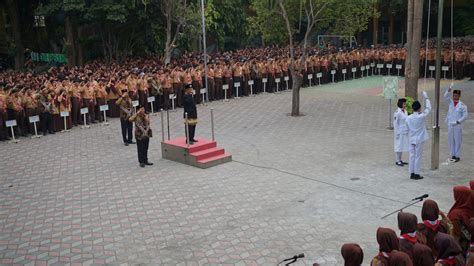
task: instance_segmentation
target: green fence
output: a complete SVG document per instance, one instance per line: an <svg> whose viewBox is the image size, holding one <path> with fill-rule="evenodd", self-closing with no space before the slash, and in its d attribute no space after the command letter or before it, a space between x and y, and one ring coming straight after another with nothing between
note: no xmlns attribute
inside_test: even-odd
<svg viewBox="0 0 474 266"><path fill-rule="evenodd" d="M33 61L46 62L66 63L67 63L67 59L65 55L63 54L43 53L41 53L31 52L31 58Z"/></svg>

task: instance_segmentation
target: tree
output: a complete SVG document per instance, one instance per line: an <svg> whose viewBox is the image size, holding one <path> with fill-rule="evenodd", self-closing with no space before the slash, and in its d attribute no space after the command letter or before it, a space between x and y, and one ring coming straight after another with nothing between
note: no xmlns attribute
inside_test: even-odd
<svg viewBox="0 0 474 266"><path fill-rule="evenodd" d="M277 0L278 12L283 19L289 42L289 56L290 62L289 66L293 81L292 103L291 116L300 116L300 90L303 78L302 74L307 54L308 38L314 29L326 29L326 31L335 32L349 35L353 35L358 32L367 28L369 18L373 13L371 0L354 0L350 1L338 0L291 0L285 1L281 0ZM306 26L303 39L301 43L301 58L296 58L296 51L297 46L294 41L294 36L299 27L298 18L298 8L303 11Z"/></svg>
<svg viewBox="0 0 474 266"><path fill-rule="evenodd" d="M413 98L417 100L418 89L419 69L420 59L421 37L422 30L423 8L423 0L408 0L408 11L407 34L407 56L405 64L406 65L405 70L405 95Z"/></svg>
<svg viewBox="0 0 474 266"><path fill-rule="evenodd" d="M21 69L24 65L25 60L24 55L24 47L22 41L22 37L20 23L18 7L17 1L13 0L7 0L7 8L10 20L12 31L14 42L15 49L14 54L14 59L15 69Z"/></svg>
<svg viewBox="0 0 474 266"><path fill-rule="evenodd" d="M170 63L171 59L171 54L176 45L177 38L182 32L184 27L185 29L188 25L186 24L196 24L196 14L199 14L198 6L191 3L186 0L162 0L162 7L161 9L166 21L166 31L165 54L165 64Z"/></svg>

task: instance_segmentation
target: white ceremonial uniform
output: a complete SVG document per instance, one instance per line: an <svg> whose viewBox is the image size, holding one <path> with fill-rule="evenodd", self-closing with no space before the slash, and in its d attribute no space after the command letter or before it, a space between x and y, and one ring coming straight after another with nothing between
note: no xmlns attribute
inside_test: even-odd
<svg viewBox="0 0 474 266"><path fill-rule="evenodd" d="M398 108L395 112L393 117L394 121L393 123L394 127L394 151L397 152L408 152L409 148L408 132L408 128L406 124L406 119L408 116L407 112L401 108Z"/></svg>
<svg viewBox="0 0 474 266"><path fill-rule="evenodd" d="M468 110L466 105L459 100L456 106L455 106L450 94L449 89L445 91L444 97L446 101L449 105L447 116L445 122L447 123L448 133L448 142L452 156L456 157L460 157L461 150L462 136L463 123L468 117Z"/></svg>
<svg viewBox="0 0 474 266"><path fill-rule="evenodd" d="M426 128L425 119L431 111L431 104L428 98L425 98L425 108L423 112L415 112L409 116L406 120L407 125L409 133L409 168L410 174L413 173L419 175L421 171L422 158L423 148L423 143L429 139L429 137Z"/></svg>

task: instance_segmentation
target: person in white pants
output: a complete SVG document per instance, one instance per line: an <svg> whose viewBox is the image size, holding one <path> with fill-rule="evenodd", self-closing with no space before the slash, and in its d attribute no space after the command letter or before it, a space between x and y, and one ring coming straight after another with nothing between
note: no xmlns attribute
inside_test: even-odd
<svg viewBox="0 0 474 266"><path fill-rule="evenodd" d="M448 142L451 153L451 160L455 162L460 161L461 146L462 140L462 133L463 125L464 121L468 118L468 111L467 107L464 103L459 100L461 95L461 90L453 90L452 97L451 99L450 93L452 89L451 85L445 92L444 97L449 106L447 115L446 120L448 131Z"/></svg>
<svg viewBox="0 0 474 266"><path fill-rule="evenodd" d="M410 146L409 149L409 171L411 175L410 178L416 180L423 179L423 176L420 175L422 162L423 144L429 138L427 133L425 120L431 110L431 104L425 91L423 91L423 97L425 101L425 109L421 112L421 105L419 101L415 101L412 106L414 111L406 120L407 125L408 129L409 141Z"/></svg>
<svg viewBox="0 0 474 266"><path fill-rule="evenodd" d="M403 166L409 164L403 161L402 160L402 152L409 152L408 129L406 123L406 119L408 116L406 109L405 111L406 105L406 98L400 98L397 103L398 109L395 111L393 120L394 130L394 150L396 157L396 166Z"/></svg>

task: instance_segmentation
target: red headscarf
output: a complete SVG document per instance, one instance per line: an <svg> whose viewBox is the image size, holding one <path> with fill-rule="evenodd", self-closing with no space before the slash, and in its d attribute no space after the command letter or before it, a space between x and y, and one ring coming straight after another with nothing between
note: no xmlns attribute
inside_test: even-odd
<svg viewBox="0 0 474 266"><path fill-rule="evenodd" d="M400 251L394 251L390 257L389 260L389 265L392 266L413 266L413 263L408 254L405 253Z"/></svg>
<svg viewBox="0 0 474 266"><path fill-rule="evenodd" d="M458 220L462 221L464 225L467 225L471 217L474 217L474 191L467 187L463 186L456 186L453 188L454 198L455 201L448 214L448 218L451 220Z"/></svg>
<svg viewBox="0 0 474 266"><path fill-rule="evenodd" d="M344 244L341 249L341 253L343 257L345 262L344 265L347 266L359 266L362 264L364 255L363 256L363 252L361 248L358 244L352 243L347 243L349 244Z"/></svg>

